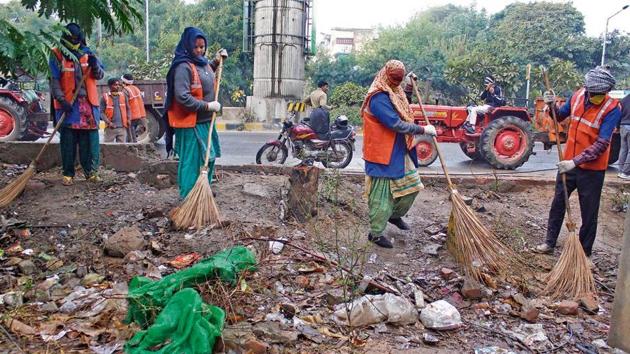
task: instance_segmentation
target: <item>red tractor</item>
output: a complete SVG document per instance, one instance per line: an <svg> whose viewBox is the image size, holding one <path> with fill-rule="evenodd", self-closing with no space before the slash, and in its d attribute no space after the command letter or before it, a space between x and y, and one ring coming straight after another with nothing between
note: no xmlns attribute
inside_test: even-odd
<svg viewBox="0 0 630 354"><path fill-rule="evenodd" d="M439 105L423 105L429 120L436 128L438 142L444 142L459 143L462 150L468 157L474 160L481 159L486 161L496 169L515 169L524 164L532 153L534 142L534 133L530 116L526 108L509 106L497 107L490 112L478 118L474 135L467 133L462 127L468 114L467 107L455 107ZM434 162L437 157L437 152L430 138L426 137L416 146L420 166L427 166ZM420 106L411 104L416 123L424 123L424 118Z"/></svg>
<svg viewBox="0 0 630 354"><path fill-rule="evenodd" d="M45 136L48 125L49 117L49 113L45 112L41 103L44 97L33 89L27 89L23 86L24 82L17 83L0 77L0 142L19 140L28 141L33 141Z"/></svg>

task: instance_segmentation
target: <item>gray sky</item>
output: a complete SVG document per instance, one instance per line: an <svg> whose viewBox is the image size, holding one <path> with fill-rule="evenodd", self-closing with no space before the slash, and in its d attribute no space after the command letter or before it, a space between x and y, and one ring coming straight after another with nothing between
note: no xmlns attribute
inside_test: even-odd
<svg viewBox="0 0 630 354"><path fill-rule="evenodd" d="M388 26L402 24L409 20L414 14L430 7L444 5L449 3L464 6L474 5L478 9L484 8L491 14L502 10L507 4L526 1L502 0L452 0L448 1L432 0L315 0L315 20L318 32L324 32L333 27L375 27L381 25ZM589 36L598 36L603 34L607 18L627 4L630 4L630 0L575 0L571 2L585 16L586 32ZM630 7L611 19L609 23L609 30L618 29L630 33ZM551 0L555 2L564 3L571 1L563 1Z"/></svg>

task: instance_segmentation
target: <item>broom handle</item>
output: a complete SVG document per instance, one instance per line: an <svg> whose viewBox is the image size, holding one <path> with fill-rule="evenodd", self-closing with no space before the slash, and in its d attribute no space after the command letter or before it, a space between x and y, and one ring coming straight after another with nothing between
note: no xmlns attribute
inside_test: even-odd
<svg viewBox="0 0 630 354"><path fill-rule="evenodd" d="M67 115L68 114L64 111L56 125L54 127L53 131L44 145L40 150L38 154L32 162L32 164L36 166L39 160L64 121ZM78 87L74 93L72 99L71 103L73 106L77 98L80 90L83 86L85 82L87 77L90 73L88 71L88 74L83 76Z"/></svg>
<svg viewBox="0 0 630 354"><path fill-rule="evenodd" d="M570 231L574 231L575 227L572 217L567 188L566 176L565 173L560 173L563 185L563 193L565 201L567 216L568 218L567 227ZM559 161L562 161L563 157L563 153L562 148L560 141L559 130L559 125L556 114L555 107L555 101L553 106L549 107L554 124L555 134L555 138L556 142ZM542 71L545 84L546 90L551 92L555 97L555 94L551 86L548 76L547 72L544 68Z"/></svg>
<svg viewBox="0 0 630 354"><path fill-rule="evenodd" d="M431 136L436 150L444 173L447 180L448 186L452 192L455 188L452 182L446 166L445 161L443 157L440 149L438 146L437 138L435 136ZM422 103L422 99L416 84L415 80L411 80L414 92L418 100L418 103L422 111L423 116L427 125L430 125L427 115L425 111Z"/></svg>
<svg viewBox="0 0 630 354"><path fill-rule="evenodd" d="M204 165L204 169L208 168L211 147L212 139L212 135L214 128L217 112L213 112L212 114L207 143L206 150L205 160ZM219 91L222 74L223 66L223 57L220 55L219 64L217 71L216 79L214 87L215 89L214 101L217 101L219 96Z"/></svg>

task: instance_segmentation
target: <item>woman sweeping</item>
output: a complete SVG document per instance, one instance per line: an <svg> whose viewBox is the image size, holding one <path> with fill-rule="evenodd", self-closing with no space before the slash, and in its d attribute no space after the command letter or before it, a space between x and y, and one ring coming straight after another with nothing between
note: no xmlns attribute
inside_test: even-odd
<svg viewBox="0 0 630 354"><path fill-rule="evenodd" d="M417 169L418 165L416 151L412 144L414 134L436 135L436 130L432 125L420 126L413 123L413 116L404 92L400 85L405 75L405 68L402 62L391 59L377 74L361 107L361 112L364 123L364 139L363 154L365 162L366 184L368 199L370 226L369 240L381 247L392 248L392 243L383 233L388 222L403 230L411 229L402 219L411 207L419 191L423 188Z"/></svg>
<svg viewBox="0 0 630 354"><path fill-rule="evenodd" d="M207 45L206 35L200 29L193 27L187 27L182 34L180 41L175 50L175 55L167 75L167 94L166 105L169 125L175 130L175 151L179 155L178 178L180 196L183 200L193 187L200 173L200 168L204 162L207 140L213 112L218 112L221 108L220 103L214 100L215 70L218 66L221 57L227 58L227 52L224 48L217 52L213 61L209 61L205 56ZM208 178L212 182L214 170L215 159L221 155L218 133L213 129Z"/></svg>

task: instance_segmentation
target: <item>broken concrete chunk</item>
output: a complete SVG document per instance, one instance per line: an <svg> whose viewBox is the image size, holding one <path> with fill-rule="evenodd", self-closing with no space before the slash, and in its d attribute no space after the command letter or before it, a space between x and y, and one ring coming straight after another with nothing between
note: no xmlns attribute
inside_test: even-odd
<svg viewBox="0 0 630 354"><path fill-rule="evenodd" d="M460 313L458 311L455 307L444 300L439 300L428 305L421 311L420 318L424 326L430 329L441 330L450 330L459 328L462 324Z"/></svg>
<svg viewBox="0 0 630 354"><path fill-rule="evenodd" d="M482 292L482 286L479 282L474 279L470 277L465 277L464 283L462 287L461 292L464 298L474 299L478 299L482 297L483 293Z"/></svg>
<svg viewBox="0 0 630 354"><path fill-rule="evenodd" d="M474 354L515 354L517 353L506 349L495 346L491 347L479 348L475 349Z"/></svg>
<svg viewBox="0 0 630 354"><path fill-rule="evenodd" d="M264 186L260 184L250 183L245 183L243 186L243 193L259 197L265 198L270 197L270 195L268 191Z"/></svg>
<svg viewBox="0 0 630 354"><path fill-rule="evenodd" d="M37 268L35 264L30 260L22 260L18 265L19 270L22 274L29 275L33 274L37 272Z"/></svg>
<svg viewBox="0 0 630 354"><path fill-rule="evenodd" d="M579 304L577 303L578 302L565 300L555 305L556 309L560 314L574 316L572 315L577 315L578 311Z"/></svg>
<svg viewBox="0 0 630 354"><path fill-rule="evenodd" d="M105 253L113 257L125 257L129 252L142 249L144 245L144 239L139 229L134 226L126 227L120 230L106 240L104 244Z"/></svg>
<svg viewBox="0 0 630 354"><path fill-rule="evenodd" d="M445 268L443 268L440 269L440 275L441 275L443 279L448 280L455 278L457 275L452 269L443 267Z"/></svg>
<svg viewBox="0 0 630 354"><path fill-rule="evenodd" d="M599 305L597 299L592 295L587 295L581 298L580 299L580 304L584 310L590 314L596 314L599 310Z"/></svg>

